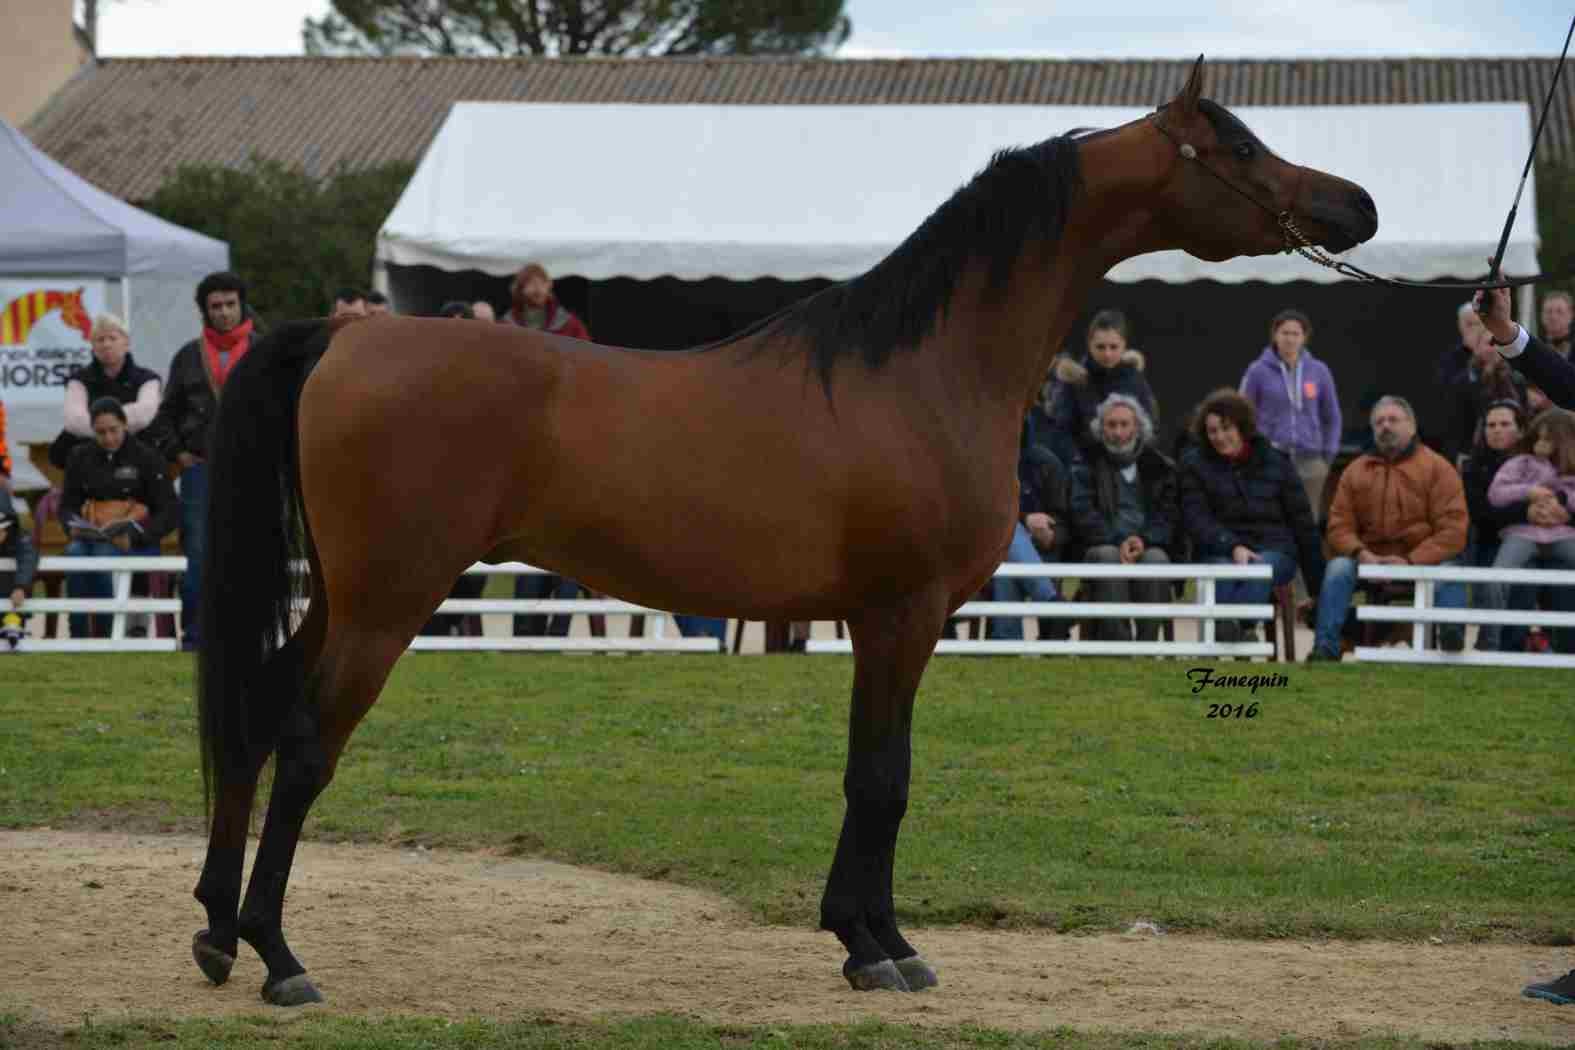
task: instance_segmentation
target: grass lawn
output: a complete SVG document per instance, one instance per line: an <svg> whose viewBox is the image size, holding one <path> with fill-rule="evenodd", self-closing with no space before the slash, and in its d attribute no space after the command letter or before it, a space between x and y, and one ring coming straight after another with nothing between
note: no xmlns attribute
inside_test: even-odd
<svg viewBox="0 0 1575 1050"><path fill-rule="evenodd" d="M1261 1045L1232 1039L1089 1033L1063 1029L1033 1034L1000 1032L979 1028L923 1029L877 1023L848 1026L713 1026L667 1016L595 1025L563 1024L550 1021L505 1023L408 1019L372 1021L330 1017L260 1017L235 1020L90 1024L63 1034L30 1027L0 1014L0 1048L20 1050L157 1047L161 1050L205 1050L209 1048L273 1050L282 1044L308 1050L646 1050L1024 1050L1242 1050L1259 1045L1277 1050L1437 1050L1437 1045L1414 1040L1378 1038L1333 1042L1287 1039ZM1484 1050L1544 1050L1539 1044L1504 1041L1474 1045Z"/></svg>
<svg viewBox="0 0 1575 1050"><path fill-rule="evenodd" d="M1208 702L1254 700L1244 689L1193 692L1182 661L938 658L928 671L917 707L912 798L898 854L897 905L906 922L1032 925L1065 930L1122 928L1140 916L1170 928L1250 937L1465 938L1571 943L1568 876L1575 858L1572 676L1566 672L1355 666L1288 668L1289 685L1258 690L1256 717L1205 718ZM599 656L422 653L403 659L306 826L308 837L510 850L711 888L740 901L763 921L812 924L839 825L851 660L838 657ZM0 666L0 825L202 830L190 658L152 655L25 655ZM877 1036L827 1031L824 1045L884 1045Z"/></svg>

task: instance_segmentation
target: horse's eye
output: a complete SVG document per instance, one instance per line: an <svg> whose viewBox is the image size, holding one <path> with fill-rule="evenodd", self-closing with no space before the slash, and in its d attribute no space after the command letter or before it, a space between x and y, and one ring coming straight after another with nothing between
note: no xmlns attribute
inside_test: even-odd
<svg viewBox="0 0 1575 1050"><path fill-rule="evenodd" d="M1251 160L1255 153L1254 147L1249 143L1244 142L1237 145L1234 150L1235 154L1240 160L1247 161Z"/></svg>

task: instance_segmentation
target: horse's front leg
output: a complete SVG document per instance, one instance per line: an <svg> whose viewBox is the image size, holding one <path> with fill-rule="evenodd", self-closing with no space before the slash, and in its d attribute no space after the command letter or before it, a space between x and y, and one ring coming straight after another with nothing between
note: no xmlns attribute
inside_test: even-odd
<svg viewBox="0 0 1575 1050"><path fill-rule="evenodd" d="M896 608L867 613L849 623L856 657L850 720L848 761L844 781L846 814L821 907L821 926L837 935L849 954L842 972L855 989L916 990L937 984L935 973L899 932L895 917L892 886L895 845L907 805L911 762L910 740L913 704L919 682L948 612L945 594L918 595Z"/></svg>

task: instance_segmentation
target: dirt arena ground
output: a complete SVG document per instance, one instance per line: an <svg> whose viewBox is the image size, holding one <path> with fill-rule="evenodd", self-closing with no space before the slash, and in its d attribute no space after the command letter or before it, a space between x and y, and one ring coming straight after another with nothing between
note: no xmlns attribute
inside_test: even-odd
<svg viewBox="0 0 1575 1050"><path fill-rule="evenodd" d="M1136 932L1092 937L950 928L909 933L941 973L942 987L916 995L852 994L838 973L842 952L827 933L752 924L727 902L704 892L540 861L479 854L306 843L300 848L287 907L286 931L329 1001L309 1011L505 1018L543 1014L566 1019L665 1012L728 1024L851 1022L872 1018L901 1023L1035 1029L1059 1026L1271 1039L1283 1035L1329 1039L1396 1034L1437 1042L1506 1039L1575 1043L1575 1009L1520 998L1520 985L1574 965L1570 950L1498 945L1248 942ZM190 895L203 857L203 842L189 837L40 830L0 833L0 1008L61 1027L134 1015L208 1016L272 1010L257 998L263 967L245 947L230 981L222 989L209 986L189 959L189 942L203 915Z"/></svg>

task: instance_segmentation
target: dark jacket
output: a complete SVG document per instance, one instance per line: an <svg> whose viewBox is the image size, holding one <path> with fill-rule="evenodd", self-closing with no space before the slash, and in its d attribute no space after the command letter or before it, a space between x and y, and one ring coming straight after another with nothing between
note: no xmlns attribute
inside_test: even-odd
<svg viewBox="0 0 1575 1050"><path fill-rule="evenodd" d="M17 570L0 570L0 600L4 600L15 586L30 591L35 580L38 563L38 554L30 536L24 528L10 493L4 489L0 489L0 527L5 527L5 537L0 542L0 558L11 558L17 561Z"/></svg>
<svg viewBox="0 0 1575 1050"><path fill-rule="evenodd" d="M1250 456L1240 464L1228 461L1206 442L1195 444L1184 454L1179 468L1182 516L1199 558L1230 558L1237 544L1256 551L1272 550L1294 558L1314 595L1321 585L1325 565L1318 531L1303 483L1291 459L1259 435L1253 437Z"/></svg>
<svg viewBox="0 0 1575 1050"><path fill-rule="evenodd" d="M1070 508L1078 542L1083 549L1105 545L1118 545L1128 537L1116 534L1114 523L1119 497L1119 466L1106 454L1102 445L1093 445L1086 456L1075 461L1071 469ZM1153 447L1145 447L1136 459L1138 480L1148 515L1144 527L1138 534L1147 547L1164 549L1175 561L1180 525L1175 464Z"/></svg>
<svg viewBox="0 0 1575 1050"><path fill-rule="evenodd" d="M80 514L86 500L135 500L148 507L149 517L142 525L143 535L133 542L137 546L157 543L177 525L180 509L161 457L137 438L128 434L120 448L112 453L104 451L96 442L81 446L73 452L66 468L60 511L61 523L69 529L69 518Z"/></svg>
<svg viewBox="0 0 1575 1050"><path fill-rule="evenodd" d="M206 459L210 433L217 408L218 398L203 358L203 341L200 337L183 345L173 358L158 414L141 437L167 460L173 463L183 451ZM247 312L254 325L247 352L259 342L262 336L255 318Z"/></svg>
<svg viewBox="0 0 1575 1050"><path fill-rule="evenodd" d="M1089 429L1099 404L1112 393L1127 394L1139 402L1157 428L1159 421L1154 395L1144 375L1145 359L1139 351L1128 348L1115 368L1107 369L1092 361L1086 353L1080 363L1064 355L1056 360L1054 371L1058 384L1049 413L1050 432L1048 447L1065 463L1070 463L1082 453L1097 445Z"/></svg>
<svg viewBox="0 0 1575 1050"><path fill-rule="evenodd" d="M1472 530L1471 541L1479 547L1498 544L1500 531L1507 526L1528 524L1529 501L1522 501L1501 507L1493 505L1488 498L1488 492L1498 471L1508 459L1516 455L1515 450L1495 451L1484 446L1476 446L1466 459L1461 472Z"/></svg>
<svg viewBox="0 0 1575 1050"><path fill-rule="evenodd" d="M83 383L88 407L102 397L112 397L123 405L136 403L143 386L148 382L162 382L158 374L137 364L132 354L128 353L117 376L111 378L104 373L102 364L96 359L72 372L67 380ZM92 442L92 438L63 431L50 446L49 459L56 467L64 469L72 453L80 444Z"/></svg>
<svg viewBox="0 0 1575 1050"><path fill-rule="evenodd" d="M1541 389L1555 406L1575 411L1575 365L1555 352L1533 335L1526 349L1511 361L1512 365L1524 375L1528 383Z"/></svg>
<svg viewBox="0 0 1575 1050"><path fill-rule="evenodd" d="M1020 488L1020 521L1033 512L1050 514L1054 524L1054 541L1052 549L1039 551L1046 561L1059 561L1070 540L1073 526L1069 506L1069 473L1056 455L1044 447L1029 442L1030 429L1026 420L1018 468Z"/></svg>
<svg viewBox="0 0 1575 1050"><path fill-rule="evenodd" d="M1513 400L1526 405L1526 380L1516 368L1496 369L1487 377L1478 369L1468 350L1461 347L1456 369L1449 375L1446 386L1448 428L1441 436L1439 452L1452 464L1471 450L1478 424L1488 407L1496 401Z"/></svg>

